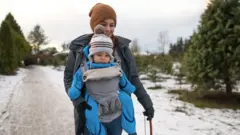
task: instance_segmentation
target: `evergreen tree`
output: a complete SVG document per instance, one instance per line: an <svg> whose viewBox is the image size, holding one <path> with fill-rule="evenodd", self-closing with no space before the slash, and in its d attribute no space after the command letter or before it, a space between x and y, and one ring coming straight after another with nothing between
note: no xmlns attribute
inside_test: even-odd
<svg viewBox="0 0 240 135"><path fill-rule="evenodd" d="M189 43L189 40L187 39L183 40L182 36L181 38L180 36L177 40L177 42L173 44L172 42L170 45L170 47L169 54L175 58L179 59L183 56L184 52L188 49L184 49L187 48L187 47Z"/></svg>
<svg viewBox="0 0 240 135"><path fill-rule="evenodd" d="M14 18L12 14L10 13L8 13L5 19L6 20L8 21L13 30L19 34L24 38L24 35L20 27L17 22Z"/></svg>
<svg viewBox="0 0 240 135"><path fill-rule="evenodd" d="M40 51L39 54L43 54L51 56L56 53L58 52L56 48L57 47L50 47L46 48Z"/></svg>
<svg viewBox="0 0 240 135"><path fill-rule="evenodd" d="M196 84L206 90L211 88L215 88L219 84L223 83L226 85L224 87L227 93L231 93L234 86L239 78L240 59L238 50L240 45L240 4L239 0L213 0L204 13L202 14L200 24L198 28L198 31L194 33L192 39L192 43L185 57L186 62L189 73L188 74L188 79L195 84Z"/></svg>
<svg viewBox="0 0 240 135"><path fill-rule="evenodd" d="M0 51L0 73L5 74L12 74L16 71L17 67L17 62L15 53L15 49L14 38L12 33L12 29L7 21L3 21L1 26L0 33Z"/></svg>
<svg viewBox="0 0 240 135"><path fill-rule="evenodd" d="M159 72L157 68L156 67L152 67L148 69L148 75L147 73L149 80L150 78L150 81L154 83L154 87L157 87L157 82L158 82L160 78L157 73Z"/></svg>
<svg viewBox="0 0 240 135"><path fill-rule="evenodd" d="M31 54L31 47L27 41L20 35L14 31L13 30L15 42L16 48L16 53L18 62L20 65L20 62L25 60L27 56Z"/></svg>
<svg viewBox="0 0 240 135"><path fill-rule="evenodd" d="M149 66L149 65L153 65L154 57L153 55L134 55L134 56L138 70L139 74L143 74L147 73L149 68L152 68L150 67Z"/></svg>
<svg viewBox="0 0 240 135"><path fill-rule="evenodd" d="M177 52L181 54L183 53L184 44L183 39L181 36L179 39L178 37L177 44Z"/></svg>
<svg viewBox="0 0 240 135"><path fill-rule="evenodd" d="M175 55L176 51L176 44L170 43L170 47L169 54L171 55Z"/></svg>
<svg viewBox="0 0 240 135"><path fill-rule="evenodd" d="M184 41L184 45L183 50L184 53L187 52L188 49L191 44L191 41L192 37L191 35L189 39L185 39Z"/></svg>
<svg viewBox="0 0 240 135"><path fill-rule="evenodd" d="M15 42L16 48L16 52L15 52L16 54L18 65L20 65L22 60L26 59L27 58L25 57L31 53L31 47L27 41L26 40L20 26L19 25L11 13L8 13L5 19L5 20L9 22L10 25L13 30L13 35Z"/></svg>

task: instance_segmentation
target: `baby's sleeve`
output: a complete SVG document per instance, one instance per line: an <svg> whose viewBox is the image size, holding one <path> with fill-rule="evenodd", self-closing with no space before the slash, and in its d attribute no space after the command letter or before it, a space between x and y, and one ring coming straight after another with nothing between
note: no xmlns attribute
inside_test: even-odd
<svg viewBox="0 0 240 135"><path fill-rule="evenodd" d="M131 94L136 90L135 86L131 84L129 80L127 78L124 72L123 72L121 77L120 78L120 82L119 82L121 90L125 91L126 93Z"/></svg>
<svg viewBox="0 0 240 135"><path fill-rule="evenodd" d="M68 96L69 96L71 100L75 100L80 97L82 88L84 84L83 83L81 68L80 67L76 73L75 73L72 84L69 90L68 91Z"/></svg>

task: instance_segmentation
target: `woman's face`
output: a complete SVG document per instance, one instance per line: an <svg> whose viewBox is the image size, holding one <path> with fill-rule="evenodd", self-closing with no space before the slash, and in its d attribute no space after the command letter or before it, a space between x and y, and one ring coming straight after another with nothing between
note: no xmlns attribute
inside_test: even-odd
<svg viewBox="0 0 240 135"><path fill-rule="evenodd" d="M103 25L105 27L106 35L110 37L113 35L115 28L115 23L113 19L106 19L105 21L100 24Z"/></svg>

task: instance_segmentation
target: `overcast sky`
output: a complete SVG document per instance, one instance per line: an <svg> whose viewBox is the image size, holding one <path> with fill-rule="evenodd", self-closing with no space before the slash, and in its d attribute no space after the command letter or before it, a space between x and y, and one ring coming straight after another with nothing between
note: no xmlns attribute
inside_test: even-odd
<svg viewBox="0 0 240 135"><path fill-rule="evenodd" d="M158 44L157 39L159 31L168 31L170 41L174 42L178 36L187 37L192 34L193 30L197 28L200 16L203 12L206 5L206 0L0 0L0 21L2 22L8 12L11 12L21 27L26 36L34 26L36 24L40 24L51 41L51 45L60 46L61 43L68 42L81 35L86 33L90 33L91 31L89 23L90 18L89 18L88 14L92 6L99 2L105 3L111 5L117 13L117 25L115 34L131 39L137 38L141 46L142 50L148 50L152 51L157 49Z"/></svg>

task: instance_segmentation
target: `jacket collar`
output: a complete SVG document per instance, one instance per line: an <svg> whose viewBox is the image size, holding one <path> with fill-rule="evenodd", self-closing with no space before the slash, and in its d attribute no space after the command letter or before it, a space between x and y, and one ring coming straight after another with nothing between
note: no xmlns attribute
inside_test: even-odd
<svg viewBox="0 0 240 135"><path fill-rule="evenodd" d="M117 66L117 63L114 62L105 64L97 63L93 63L88 61L87 64L88 68L91 69L105 68L116 66Z"/></svg>
<svg viewBox="0 0 240 135"><path fill-rule="evenodd" d="M81 48L84 47L89 44L90 41L92 36L94 35L92 34L86 34L84 35L83 35L73 40L70 44L70 45L69 49L71 50L75 50L79 48L80 46ZM116 45L120 47L121 48L128 47L130 42L132 41L128 39L120 36L115 36L116 38Z"/></svg>

